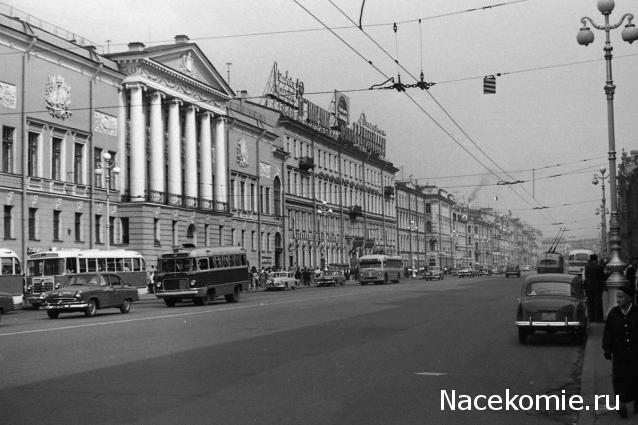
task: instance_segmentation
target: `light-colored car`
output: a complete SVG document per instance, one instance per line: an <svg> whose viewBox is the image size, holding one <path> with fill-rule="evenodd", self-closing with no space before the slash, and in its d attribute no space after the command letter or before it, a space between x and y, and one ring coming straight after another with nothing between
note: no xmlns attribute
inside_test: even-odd
<svg viewBox="0 0 638 425"><path fill-rule="evenodd" d="M430 280L443 280L444 278L444 274L440 266L429 266L427 270L426 271L425 279L429 281Z"/></svg>
<svg viewBox="0 0 638 425"><path fill-rule="evenodd" d="M463 268L461 268L458 272L458 277L470 277L474 276L474 272L473 269L465 267Z"/></svg>
<svg viewBox="0 0 638 425"><path fill-rule="evenodd" d="M290 271L281 271L277 272L271 272L265 284L265 290L286 290L290 289L294 290L298 285L298 280L294 276L294 272Z"/></svg>

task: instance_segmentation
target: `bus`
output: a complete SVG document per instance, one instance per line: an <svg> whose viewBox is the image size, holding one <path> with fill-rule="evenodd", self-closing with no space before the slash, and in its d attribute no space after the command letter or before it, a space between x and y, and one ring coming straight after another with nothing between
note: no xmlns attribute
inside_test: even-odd
<svg viewBox="0 0 638 425"><path fill-rule="evenodd" d="M217 296L224 296L226 301L230 303L239 302L240 294L248 289L249 279L248 263L245 250L240 247L230 246L198 248L188 247L176 248L159 256L155 280L154 292L157 297L163 299L167 307L174 307L176 303L185 300L191 300L196 305L203 305L211 303Z"/></svg>
<svg viewBox="0 0 638 425"><path fill-rule="evenodd" d="M366 285L371 282L375 283L380 283L399 282L401 274L403 270L403 259L399 256L391 256L380 254L374 254L370 255L364 255L359 258L359 281L361 285Z"/></svg>
<svg viewBox="0 0 638 425"><path fill-rule="evenodd" d="M584 269L586 265L589 260L590 256L594 254L594 250L584 249L576 249L570 251L567 258L567 273L572 274L579 275L584 278Z"/></svg>
<svg viewBox="0 0 638 425"><path fill-rule="evenodd" d="M564 273L564 258L562 254L554 252L546 252L539 257L537 267L537 274L552 273Z"/></svg>
<svg viewBox="0 0 638 425"><path fill-rule="evenodd" d="M23 304L23 297L25 286L25 280L20 261L16 253L10 249L0 248L0 292L8 294L12 296L14 305L18 307Z"/></svg>
<svg viewBox="0 0 638 425"><path fill-rule="evenodd" d="M99 271L114 272L118 273L127 284L137 287L139 292L143 293L148 289L149 278L144 257L136 251L122 249L110 250L88 249L61 249L40 252L29 255L27 262L27 274L24 301L32 306L36 310L45 303L46 293L55 289L66 286L69 276L73 274Z"/></svg>

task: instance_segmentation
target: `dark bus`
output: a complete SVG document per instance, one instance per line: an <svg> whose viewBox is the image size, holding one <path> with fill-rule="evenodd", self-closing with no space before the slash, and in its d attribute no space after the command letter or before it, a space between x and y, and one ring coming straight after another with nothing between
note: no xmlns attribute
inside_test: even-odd
<svg viewBox="0 0 638 425"><path fill-rule="evenodd" d="M249 279L248 264L245 251L242 247L228 246L229 247L176 248L172 251L162 254L158 259L157 271L155 275L155 296L164 300L167 307L173 307L178 302L191 299L195 305L204 305L212 302L216 297L223 296L228 303L239 302L241 292L247 290Z"/></svg>

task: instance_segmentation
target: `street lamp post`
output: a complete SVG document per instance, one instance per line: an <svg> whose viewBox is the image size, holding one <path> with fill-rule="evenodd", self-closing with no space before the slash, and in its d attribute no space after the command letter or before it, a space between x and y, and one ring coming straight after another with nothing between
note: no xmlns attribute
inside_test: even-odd
<svg viewBox="0 0 638 425"><path fill-rule="evenodd" d="M106 221L106 250L110 249L110 238L111 234L110 217L110 197L111 172L114 174L119 174L120 170L109 152L104 152L102 156L102 164L96 168L95 173L101 176L103 172L105 172L106 194L106 209L105 213Z"/></svg>
<svg viewBox="0 0 638 425"><path fill-rule="evenodd" d="M413 219L410 222L409 231L409 235L410 241L409 245L410 249L410 259L412 272L411 275L412 278L416 278L416 273L415 269L416 263L413 252L413 248L412 239L413 239L412 234L413 231L418 231L418 227Z"/></svg>
<svg viewBox="0 0 638 425"><path fill-rule="evenodd" d="M616 304L616 294L619 288L629 283L623 273L625 266L620 256L621 247L620 242L620 224L618 220L616 178L616 161L614 119L614 110L613 103L615 88L612 77L612 48L610 40L610 31L619 27L627 17L628 23L622 31L622 39L630 43L638 39L638 30L632 22L634 15L628 13L623 15L616 24L610 24L610 15L614 8L615 4L614 0L598 0L597 6L604 18L604 25L598 25L589 17L581 18L582 27L577 36L577 40L580 45L588 46L594 39L594 34L587 25L588 21L595 29L605 31L606 36L604 48L606 65L606 83L604 89L606 94L607 104L608 139L609 178L610 182L610 242L611 258L607 266L612 272L606 282L608 297L607 312Z"/></svg>
<svg viewBox="0 0 638 425"><path fill-rule="evenodd" d="M606 219L606 208L605 185L605 180L609 178L609 174L606 173L606 168L600 168L600 174L594 173L594 178L593 176L592 183L596 186L600 180L601 184L602 190L602 207L596 210L597 215L600 213L602 215L601 232L601 255L606 258L607 252L607 242Z"/></svg>
<svg viewBox="0 0 638 425"><path fill-rule="evenodd" d="M324 257L324 264L322 264L319 258L319 264L322 269L325 269L325 263L327 259L328 250L327 247L327 215L333 212L332 208L328 207L327 201L324 200L316 209L319 221L323 216L324 218L323 233L319 231L320 239L319 243L323 242L323 246L325 253L326 257Z"/></svg>

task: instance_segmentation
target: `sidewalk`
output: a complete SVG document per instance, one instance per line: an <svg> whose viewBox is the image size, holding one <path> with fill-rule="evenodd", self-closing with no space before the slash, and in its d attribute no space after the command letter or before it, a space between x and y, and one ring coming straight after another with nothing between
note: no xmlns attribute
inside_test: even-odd
<svg viewBox="0 0 638 425"><path fill-rule="evenodd" d="M622 419L616 411L607 410L604 405L598 410L593 410L595 395L610 395L610 403L615 403L615 400L611 380L611 362L605 359L601 347L604 323L592 323L590 326L589 336L586 344L581 379L581 394L584 400L585 405L592 406L592 410L579 411L579 416L578 425L600 425L624 423L636 423L636 416L632 412L633 408L629 407L629 415L628 419Z"/></svg>

